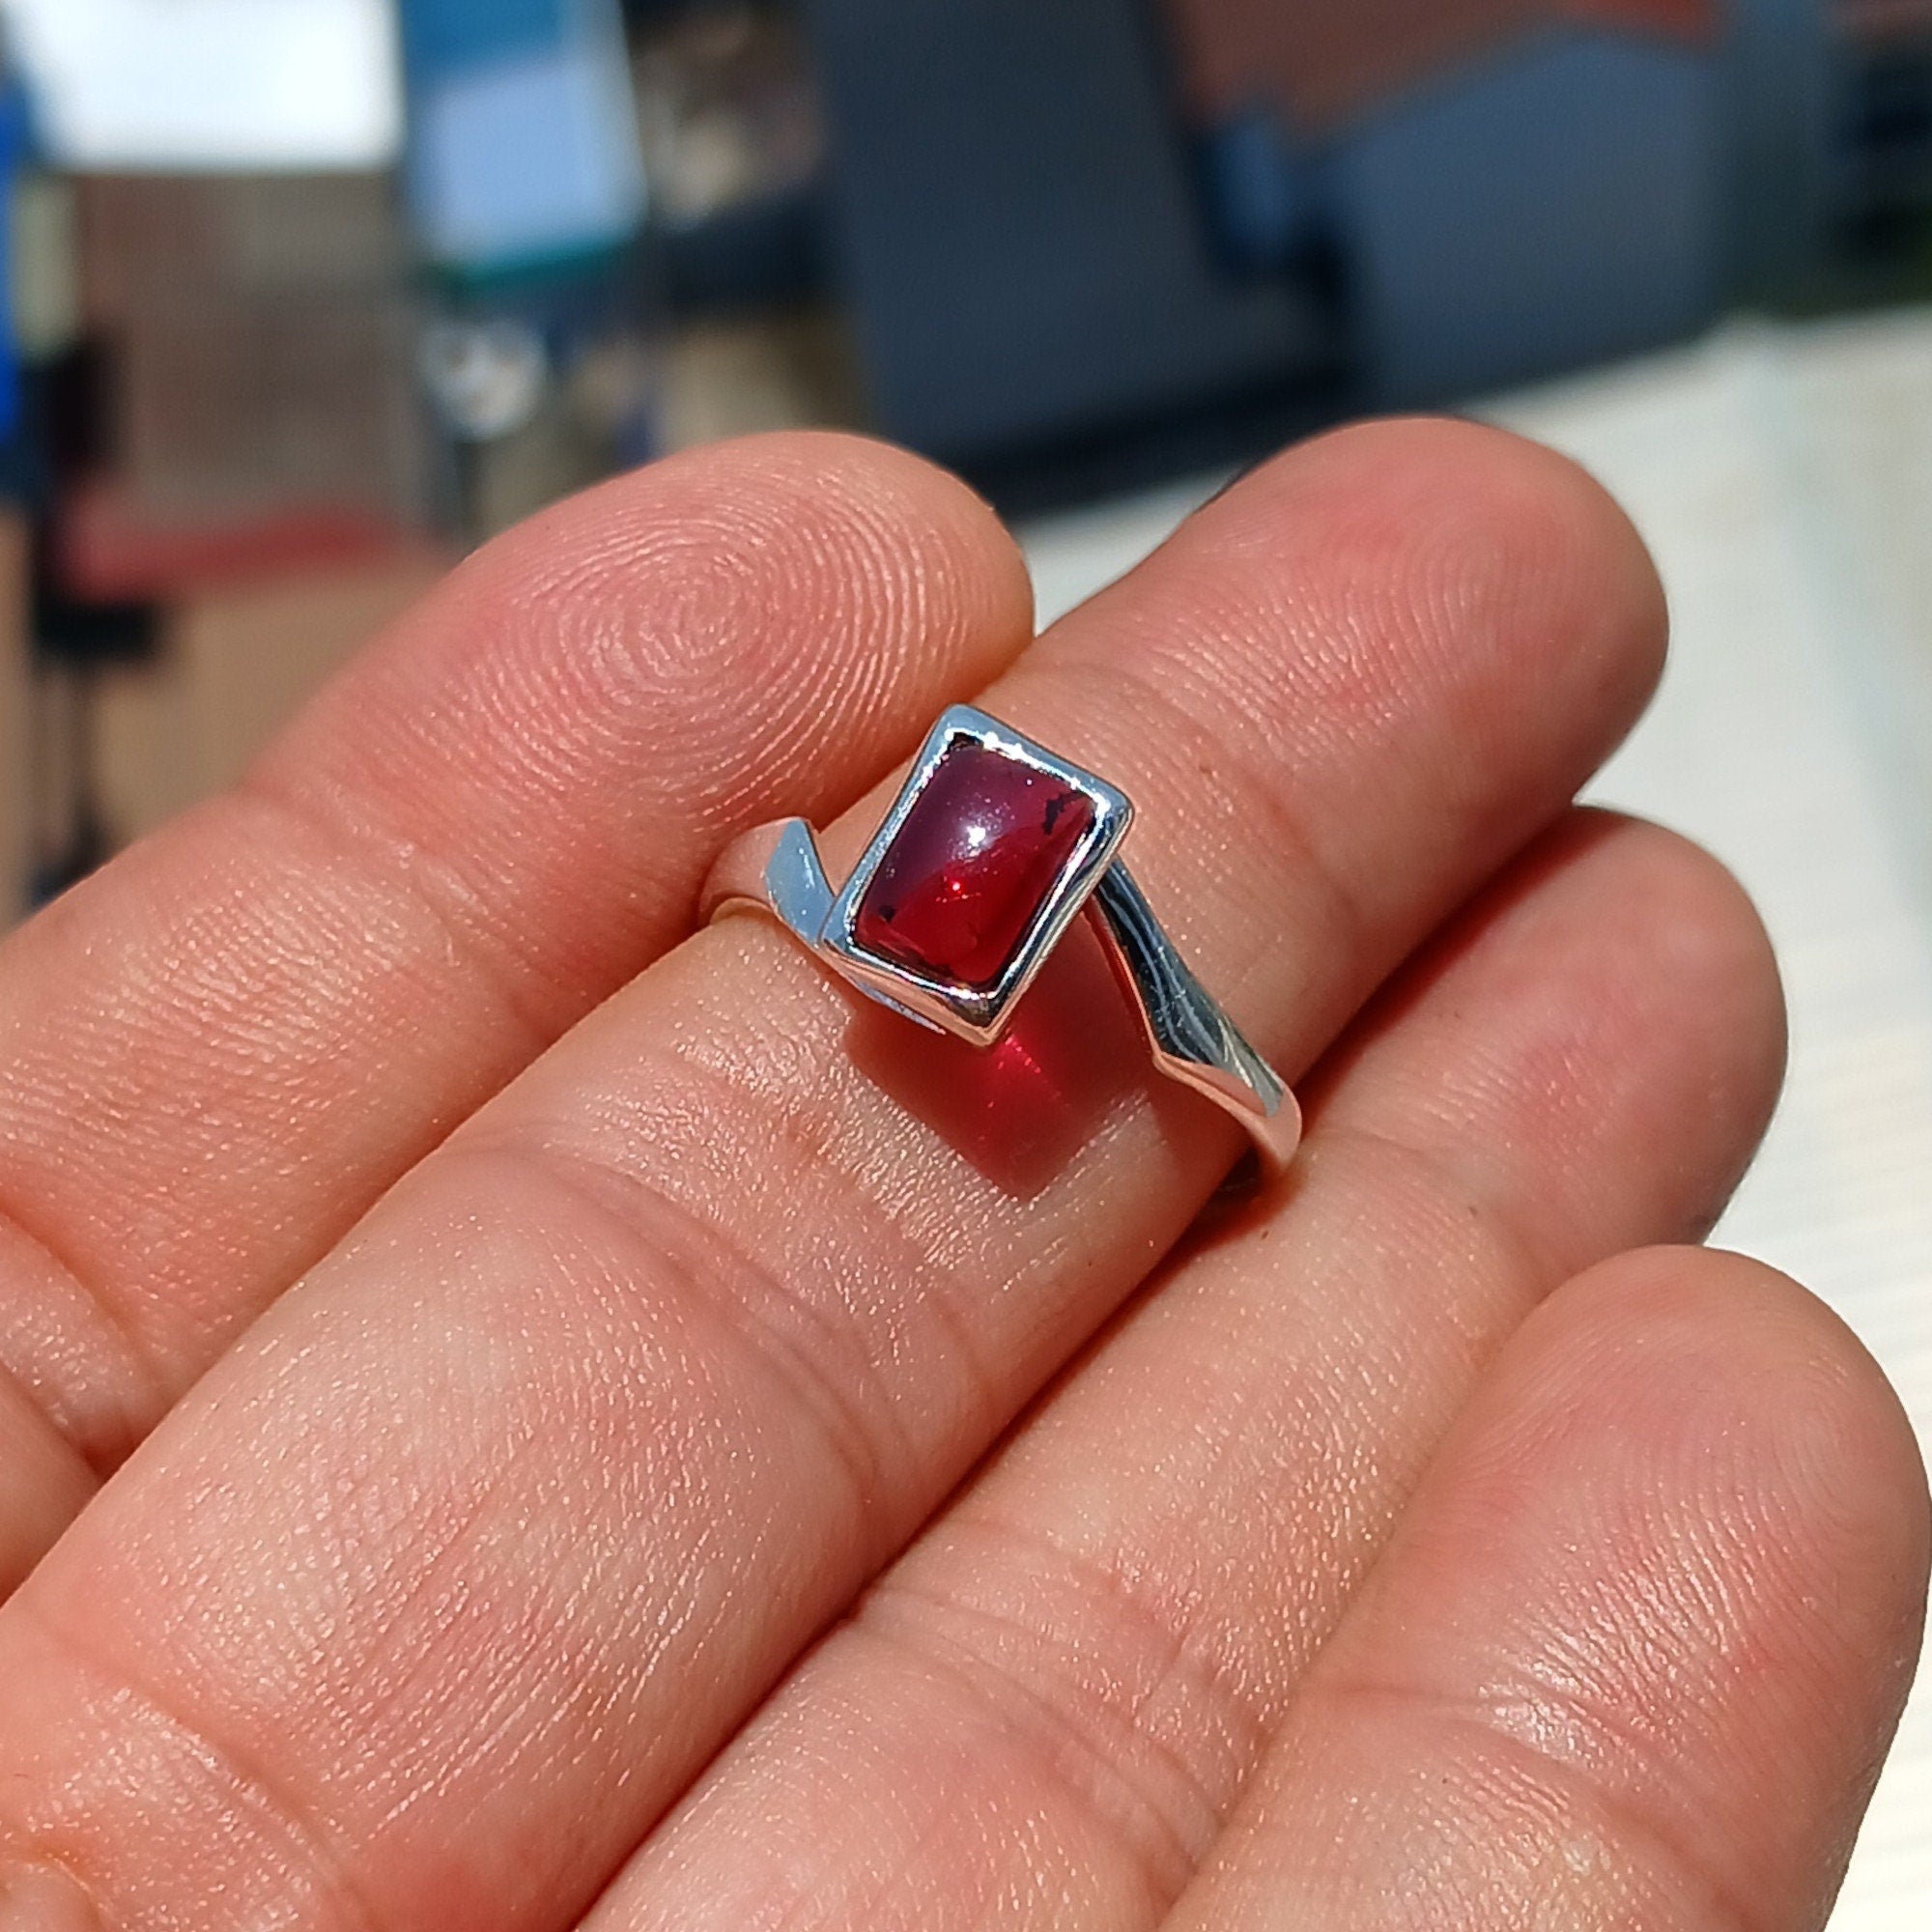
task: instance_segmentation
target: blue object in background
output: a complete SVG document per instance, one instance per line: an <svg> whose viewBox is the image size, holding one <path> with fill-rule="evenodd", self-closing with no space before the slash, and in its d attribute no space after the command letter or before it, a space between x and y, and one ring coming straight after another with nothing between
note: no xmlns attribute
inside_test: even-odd
<svg viewBox="0 0 1932 1932"><path fill-rule="evenodd" d="M1379 407L1452 397L1682 339L1714 321L1724 299L1727 231L1720 68L1711 50L1581 26L1538 32L1381 105L1332 141L1324 171L1330 218L1346 243L1359 355Z"/></svg>
<svg viewBox="0 0 1932 1932"><path fill-rule="evenodd" d="M642 224L645 190L617 0L402 0L400 14L410 118L407 181L411 208L427 255L440 266L475 278L513 273L606 255L626 247Z"/></svg>
<svg viewBox="0 0 1932 1932"><path fill-rule="evenodd" d="M1201 146L1210 217L1219 243L1233 265L1243 272L1293 271L1309 250L1328 239L1330 226L1320 158L1293 140L1283 118L1268 108L1254 108L1222 126Z"/></svg>
<svg viewBox="0 0 1932 1932"><path fill-rule="evenodd" d="M1201 139L1211 227L1232 269L1251 276L1321 267L1338 292L1337 329L1350 376L1350 408L1438 403L1691 336L1739 300L1807 305L1923 291L1932 280L1932 3L1902 4L1861 29L1827 0L1713 0L1707 34L1663 34L1631 19L1497 23L1488 42L1401 69L1321 128L1302 128L1282 72L1258 74L1255 102L1231 106Z"/></svg>
<svg viewBox="0 0 1932 1932"><path fill-rule="evenodd" d="M23 410L21 357L14 327L14 213L17 177L33 156L31 110L24 89L14 77L0 73L0 440L11 441L20 431Z"/></svg>
<svg viewBox="0 0 1932 1932"><path fill-rule="evenodd" d="M401 0L400 28L406 62L418 74L443 73L551 51L558 42L562 18L570 9L556 0Z"/></svg>

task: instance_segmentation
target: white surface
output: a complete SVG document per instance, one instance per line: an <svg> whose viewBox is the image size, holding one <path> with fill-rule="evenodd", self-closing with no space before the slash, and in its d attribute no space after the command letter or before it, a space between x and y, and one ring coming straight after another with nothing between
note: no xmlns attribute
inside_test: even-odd
<svg viewBox="0 0 1932 1932"><path fill-rule="evenodd" d="M0 15L33 83L49 144L62 164L86 170L370 168L390 164L400 152L402 124L400 78L389 0L0 0Z"/></svg>
<svg viewBox="0 0 1932 1932"><path fill-rule="evenodd" d="M1499 402L1484 412L1579 456L1617 493L1651 541L1672 596L1676 649L1657 705L1592 795L1686 830L1722 856L1754 895L1780 951L1792 1011L1793 1046L1788 1093L1761 1157L1716 1238L1787 1268L1833 1302L1889 1369L1925 1442L1932 1443L1932 316L1922 313L1793 330L1741 326L1691 351ZM1833 1932L1924 1932L1932 1923L1932 1680L1916 1696L1856 1857ZM1037 526L1028 540L1045 619L1129 567L1207 493L1201 484Z"/></svg>

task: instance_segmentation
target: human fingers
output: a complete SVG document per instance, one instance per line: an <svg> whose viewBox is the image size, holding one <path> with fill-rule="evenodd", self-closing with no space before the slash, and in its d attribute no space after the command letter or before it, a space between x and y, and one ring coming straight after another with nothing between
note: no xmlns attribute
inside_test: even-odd
<svg viewBox="0 0 1932 1932"><path fill-rule="evenodd" d="M281 1913L314 1925L549 1927L577 1911L804 1643L916 1527L1027 1399L1187 1225L1233 1157L1235 1129L1202 1100L1152 1077L1091 941L1062 949L1000 1053L982 1058L860 1008L771 927L748 920L697 936L606 1006L426 1161L207 1380L0 1615L0 1678L18 1688L0 1772L0 1842L78 1876L109 1922L227 1924ZM1554 814L1637 711L1658 669L1662 616L1654 577L1629 526L1588 479L1546 451L1465 426L1396 423L1304 446L1216 500L1133 576L1048 634L984 701L1015 725L1122 783L1142 808L1133 865L1208 980L1286 1066L1304 1065L1433 923ZM832 838L846 849L882 809L876 794Z"/></svg>
<svg viewBox="0 0 1932 1932"><path fill-rule="evenodd" d="M1769 1114L1781 1064L1781 999L1761 927L1734 883L1703 854L1657 829L1579 811L1535 847L1400 977L1345 1038L1312 1091L1309 1136L1293 1183L1186 1250L716 1763L590 1916L591 1932L722 1932L768 1922L794 1932L963 1932L996 1919L1005 1932L1150 1932L1211 1842L1483 1366L1539 1298L1578 1268L1631 1245L1702 1232L1724 1200Z"/></svg>
<svg viewBox="0 0 1932 1932"><path fill-rule="evenodd" d="M1568 1285L1524 1325L1454 1432L1379 1568L1315 1670L1233 1827L1169 1923L1179 1932L1242 1932L1312 1924L1336 1928L1669 1927L1671 1932L1807 1932L1823 1924L1913 1672L1925 1599L1925 1480L1909 1425L1874 1363L1821 1303L1760 1264L1696 1249L1621 1258Z"/></svg>
<svg viewBox="0 0 1932 1932"><path fill-rule="evenodd" d="M688 930L697 883L726 838L774 811L839 810L914 745L935 707L980 687L1030 637L1030 596L1019 556L990 513L954 480L907 454L844 437L757 439L672 460L558 507L472 557L329 690L236 789L127 854L0 948L0 1405L12 1448L0 1461L0 1596L94 1487L265 1302L332 1244L389 1183L570 1024Z"/></svg>

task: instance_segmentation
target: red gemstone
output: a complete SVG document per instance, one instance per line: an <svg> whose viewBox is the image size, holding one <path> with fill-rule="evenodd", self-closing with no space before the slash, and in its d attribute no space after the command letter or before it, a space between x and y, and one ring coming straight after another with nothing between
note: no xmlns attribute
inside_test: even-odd
<svg viewBox="0 0 1932 1932"><path fill-rule="evenodd" d="M862 948L929 978L982 992L998 984L1041 906L1094 822L1094 807L1087 794L1029 765L971 742L959 742L946 752L897 832L858 908L853 933Z"/></svg>

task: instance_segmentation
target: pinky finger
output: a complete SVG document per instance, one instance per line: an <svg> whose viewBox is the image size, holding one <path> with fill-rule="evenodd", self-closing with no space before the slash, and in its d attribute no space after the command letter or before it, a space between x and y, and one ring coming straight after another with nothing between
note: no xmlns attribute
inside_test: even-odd
<svg viewBox="0 0 1932 1932"><path fill-rule="evenodd" d="M1510 1346L1442 1452L1395 1542L1316 1669L1236 1819L1169 1924L1185 1932L1253 1932L1291 1926L1485 1932L1525 1926L1798 1930L1823 1923L1913 1670L1924 1600L1927 1548L1925 1483L1910 1430L1876 1367L1824 1307L1779 1275L1740 1258L1686 1249L1631 1255L1583 1275L1545 1305Z"/></svg>

